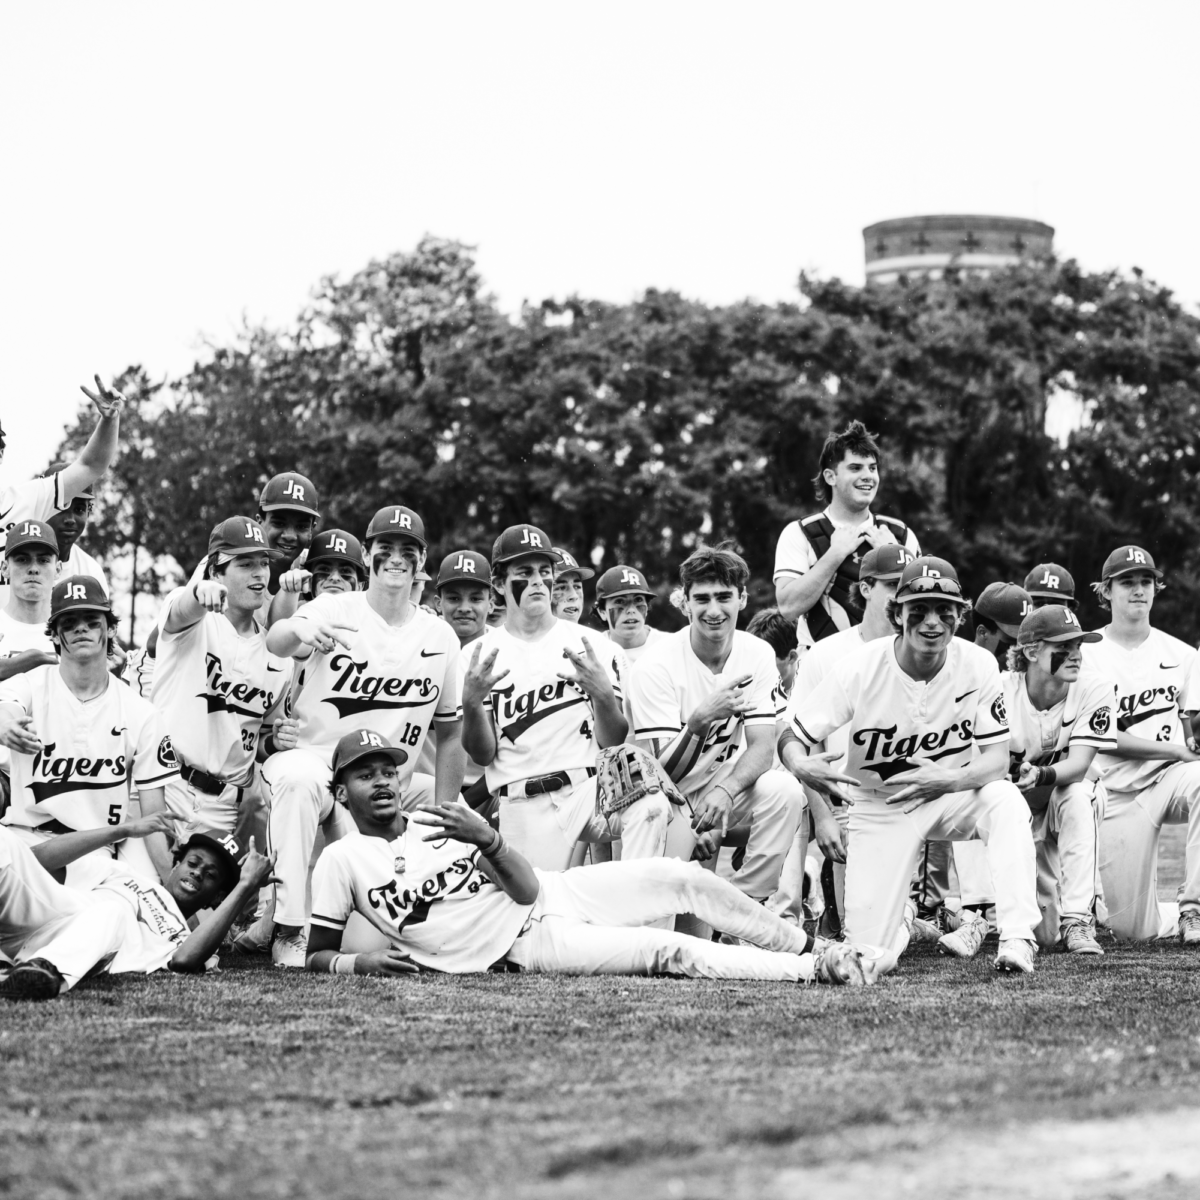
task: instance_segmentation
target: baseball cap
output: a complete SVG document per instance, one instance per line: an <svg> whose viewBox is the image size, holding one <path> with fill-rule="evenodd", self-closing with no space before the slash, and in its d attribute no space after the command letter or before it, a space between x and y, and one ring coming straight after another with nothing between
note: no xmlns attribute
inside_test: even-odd
<svg viewBox="0 0 1200 1200"><path fill-rule="evenodd" d="M1163 572L1156 567L1152 556L1142 548L1132 545L1126 545L1115 550L1106 558L1102 571L1102 582L1126 574L1146 570L1160 580L1163 576Z"/></svg>
<svg viewBox="0 0 1200 1200"><path fill-rule="evenodd" d="M1050 604L1035 610L1025 617L1020 625L1017 640L1020 645L1031 645L1040 641L1061 642L1073 640L1094 643L1102 640L1101 633L1084 631L1074 613L1068 607L1058 604Z"/></svg>
<svg viewBox="0 0 1200 1200"><path fill-rule="evenodd" d="M75 611L98 611L111 613L112 609L110 600L99 580L89 575L72 575L61 580L52 588L50 620L52 622L61 615Z"/></svg>
<svg viewBox="0 0 1200 1200"><path fill-rule="evenodd" d="M180 861L189 848L199 845L212 850L217 856L225 876L225 887L230 890L238 881L241 873L240 859L241 855L237 840L230 834L224 834L214 831L196 831L189 836L186 842L177 848L174 855L174 862Z"/></svg>
<svg viewBox="0 0 1200 1200"><path fill-rule="evenodd" d="M233 556L248 554L266 554L272 558L282 557L282 552L269 548L265 533L258 523L246 516L233 516L219 523L211 532L208 549L209 555L222 554Z"/></svg>
<svg viewBox="0 0 1200 1200"><path fill-rule="evenodd" d="M864 555L859 565L859 580L871 579L884 580L899 579L905 566L916 557L902 546L895 544L887 544L873 548Z"/></svg>
<svg viewBox="0 0 1200 1200"><path fill-rule="evenodd" d="M450 583L459 582L476 583L487 588L490 582L491 566L487 558L483 554L470 550L464 549L452 552L444 557L437 573L436 584L437 591Z"/></svg>
<svg viewBox="0 0 1200 1200"><path fill-rule="evenodd" d="M425 550L427 546L423 522L420 516L413 510L407 507L398 505L390 505L378 510L368 526L363 543L368 543L375 537L391 534L408 537Z"/></svg>
<svg viewBox="0 0 1200 1200"><path fill-rule="evenodd" d="M946 599L965 606L969 603L962 595L961 586L954 568L948 561L934 556L921 556L907 563L902 570L895 599L898 602L915 599Z"/></svg>
<svg viewBox="0 0 1200 1200"><path fill-rule="evenodd" d="M491 558L493 568L515 560L533 555L541 555L557 565L557 554L548 535L539 528L529 524L521 524L507 527L494 541Z"/></svg>
<svg viewBox="0 0 1200 1200"><path fill-rule="evenodd" d="M371 755L382 754L390 757L397 766L404 764L410 755L404 750L395 746L383 735L367 729L359 729L346 734L338 742L332 758L332 781L336 782L341 771L359 759Z"/></svg>
<svg viewBox="0 0 1200 1200"><path fill-rule="evenodd" d="M648 586L644 575L638 569L622 564L618 564L603 572L596 585L596 601L601 602L617 596L639 594L653 598L656 594Z"/></svg>
<svg viewBox="0 0 1200 1200"><path fill-rule="evenodd" d="M259 510L264 513L280 509L293 509L307 514L315 518L321 516L318 510L319 500L317 489L308 478L296 472L285 472L273 476L261 490L259 498Z"/></svg>
<svg viewBox="0 0 1200 1200"><path fill-rule="evenodd" d="M354 567L364 577L367 571L361 543L353 534L341 529L331 529L322 532L313 538L305 563L305 568L310 570L314 564L321 562L337 561L346 563Z"/></svg>
<svg viewBox="0 0 1200 1200"><path fill-rule="evenodd" d="M67 468L70 464L65 461L56 461L49 465L41 476L45 479L53 476ZM76 493L76 498L83 498L91 500L95 500L94 487L94 483L88 485L86 488Z"/></svg>
<svg viewBox="0 0 1200 1200"><path fill-rule="evenodd" d="M985 588L975 603L974 608L975 613L993 621L1008 638L1016 639L1023 620L1033 611L1032 599L1027 591L1015 584L1006 582L994 582Z"/></svg>
<svg viewBox="0 0 1200 1200"><path fill-rule="evenodd" d="M23 521L13 526L8 532L5 545L5 556L11 555L16 549L32 546L39 546L53 551L56 556L60 555L56 535L52 527L47 522Z"/></svg>
<svg viewBox="0 0 1200 1200"><path fill-rule="evenodd" d="M554 553L558 555L560 562L555 574L560 576L570 573L577 573L583 581L589 579L595 575L595 571L586 567L582 567L570 552L558 547L553 547Z"/></svg>
<svg viewBox="0 0 1200 1200"><path fill-rule="evenodd" d="M1067 599L1072 601L1075 596L1075 587L1073 578L1069 572L1059 564L1049 562L1036 565L1025 578L1024 587L1031 597L1056 601Z"/></svg>

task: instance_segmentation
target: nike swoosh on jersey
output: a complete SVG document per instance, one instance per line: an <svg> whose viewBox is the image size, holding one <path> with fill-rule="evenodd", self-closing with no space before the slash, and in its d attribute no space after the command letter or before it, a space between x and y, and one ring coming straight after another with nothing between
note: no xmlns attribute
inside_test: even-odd
<svg viewBox="0 0 1200 1200"><path fill-rule="evenodd" d="M127 727L113 727L111 731L112 736L118 737L122 734L127 731Z"/></svg>
<svg viewBox="0 0 1200 1200"><path fill-rule="evenodd" d="M1178 713L1177 705L1170 705L1165 707L1154 709L1139 713L1118 717L1117 723L1118 731L1127 732L1129 728L1153 717L1169 713Z"/></svg>
<svg viewBox="0 0 1200 1200"><path fill-rule="evenodd" d="M403 709L421 707L436 702L436 696L410 701L392 701L354 697L329 697L324 698L323 702L332 704L342 718L370 711L388 709Z"/></svg>
<svg viewBox="0 0 1200 1200"><path fill-rule="evenodd" d="M1160 664L1160 669L1167 670L1174 669L1180 665L1178 664Z"/></svg>
<svg viewBox="0 0 1200 1200"><path fill-rule="evenodd" d="M229 702L225 697L203 694L203 696L207 704L207 709L210 714L217 712L224 711L240 715L244 715L254 718L261 718L264 710L253 710L241 707Z"/></svg>
<svg viewBox="0 0 1200 1200"><path fill-rule="evenodd" d="M430 651L420 650L420 657L431 657L445 654L447 652L441 651Z"/></svg>
<svg viewBox="0 0 1200 1200"><path fill-rule="evenodd" d="M977 687L976 689L972 689L965 693L955 698L955 703L958 703L978 690Z"/></svg>
<svg viewBox="0 0 1200 1200"><path fill-rule="evenodd" d="M547 717L568 708L586 703L586 698L581 695L560 704L541 709L532 714L501 728L500 733L515 744L516 740L530 728L537 723Z"/></svg>
<svg viewBox="0 0 1200 1200"><path fill-rule="evenodd" d="M267 672L282 673L284 669L282 668L276 668L269 665L267 667Z"/></svg>
<svg viewBox="0 0 1200 1200"><path fill-rule="evenodd" d="M1077 720L1078 715L1068 720L1063 718L1062 725L1064 728L1072 724Z"/></svg>

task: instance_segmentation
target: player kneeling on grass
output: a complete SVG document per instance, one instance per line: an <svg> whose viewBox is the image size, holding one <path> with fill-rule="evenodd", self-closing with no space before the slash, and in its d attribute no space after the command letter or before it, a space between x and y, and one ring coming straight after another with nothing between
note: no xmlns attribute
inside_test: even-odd
<svg viewBox="0 0 1200 1200"><path fill-rule="evenodd" d="M0 959L16 963L0 981L0 995L15 1000L50 1000L92 973L148 973L165 968L181 972L202 972L243 906L271 876L272 861L255 851L253 842L239 866L236 843L227 835L196 832L176 850L172 869L160 885L95 852L117 842L164 833L172 821L166 812L118 826L66 834L31 848L10 831L0 828ZM51 874L78 859L83 873L73 874L71 887L62 886ZM188 919L205 908L214 910L191 930Z"/></svg>
<svg viewBox="0 0 1200 1200"><path fill-rule="evenodd" d="M838 663L793 712L790 729L780 737L780 757L803 783L823 791L848 783L854 804L849 816L845 899L847 936L856 946L873 948L881 968L889 968L907 945L904 902L923 841L981 839L996 886L996 904L1001 940L996 969L1033 973L1033 931L1040 919L1036 896L1035 858L1028 808L1016 786L1007 780L1009 732L1000 673L990 653L954 636L967 606L953 567L942 559L922 556L904 567L890 611L897 636L877 639ZM809 750L843 725L850 726L844 775L823 757L808 757Z"/></svg>
<svg viewBox="0 0 1200 1200"><path fill-rule="evenodd" d="M313 913L306 960L309 970L339 974L404 974L422 968L452 973L480 972L502 962L530 971L571 974L630 974L862 984L870 981L853 946L816 942L802 930L775 917L726 882L694 864L662 858L603 863L562 872L536 870L465 803L425 804L406 815L402 810L397 766L409 756L375 732L363 730L342 737L334 756L331 788L358 830L325 849L313 873ZM723 945L647 925L686 911L751 945ZM389 949L352 955L340 953L344 927L355 910L389 939Z"/></svg>

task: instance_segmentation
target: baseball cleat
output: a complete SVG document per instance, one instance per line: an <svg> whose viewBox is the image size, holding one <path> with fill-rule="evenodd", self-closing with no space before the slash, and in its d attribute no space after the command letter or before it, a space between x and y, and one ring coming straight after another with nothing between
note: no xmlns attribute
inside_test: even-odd
<svg viewBox="0 0 1200 1200"><path fill-rule="evenodd" d="M1180 912L1178 927L1178 937L1180 942L1185 945L1200 945L1200 911L1193 909L1187 909Z"/></svg>
<svg viewBox="0 0 1200 1200"><path fill-rule="evenodd" d="M871 986L874 982L873 972L863 963L861 952L856 948L845 943L831 942L819 946L815 945L812 952L814 957L814 981L827 984L851 986Z"/></svg>
<svg viewBox="0 0 1200 1200"><path fill-rule="evenodd" d="M1105 953L1096 938L1089 922L1073 920L1061 923L1060 939L1066 951L1076 954L1101 956Z"/></svg>
<svg viewBox="0 0 1200 1200"><path fill-rule="evenodd" d="M913 915L909 923L910 935L910 940L914 942L938 942L942 935L942 931L937 922L937 915L929 916L923 916L919 912Z"/></svg>
<svg viewBox="0 0 1200 1200"><path fill-rule="evenodd" d="M995 969L1000 972L1034 974L1034 946L1032 942L1022 939L1006 939L1001 941L998 953L994 961Z"/></svg>
<svg viewBox="0 0 1200 1200"><path fill-rule="evenodd" d="M969 959L975 956L987 935L989 926L987 920L980 915L974 915L972 919L965 921L954 930L939 937L938 944L940 952L962 959Z"/></svg>
<svg viewBox="0 0 1200 1200"><path fill-rule="evenodd" d="M286 935L277 933L271 947L272 960L275 967L297 969L305 969L307 954L307 938L303 929L295 933Z"/></svg>
<svg viewBox="0 0 1200 1200"><path fill-rule="evenodd" d="M49 1000L60 995L64 982L62 974L54 964L43 958L35 958L14 967L0 983L0 996L16 1001L25 1000Z"/></svg>

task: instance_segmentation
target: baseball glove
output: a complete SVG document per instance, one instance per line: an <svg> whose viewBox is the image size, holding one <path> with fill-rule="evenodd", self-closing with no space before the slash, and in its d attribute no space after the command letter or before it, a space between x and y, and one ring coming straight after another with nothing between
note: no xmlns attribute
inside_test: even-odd
<svg viewBox="0 0 1200 1200"><path fill-rule="evenodd" d="M604 817L622 811L650 792L661 790L670 802L677 805L684 805L684 798L655 757L643 749L627 744L621 744L601 751L597 759L597 810Z"/></svg>

